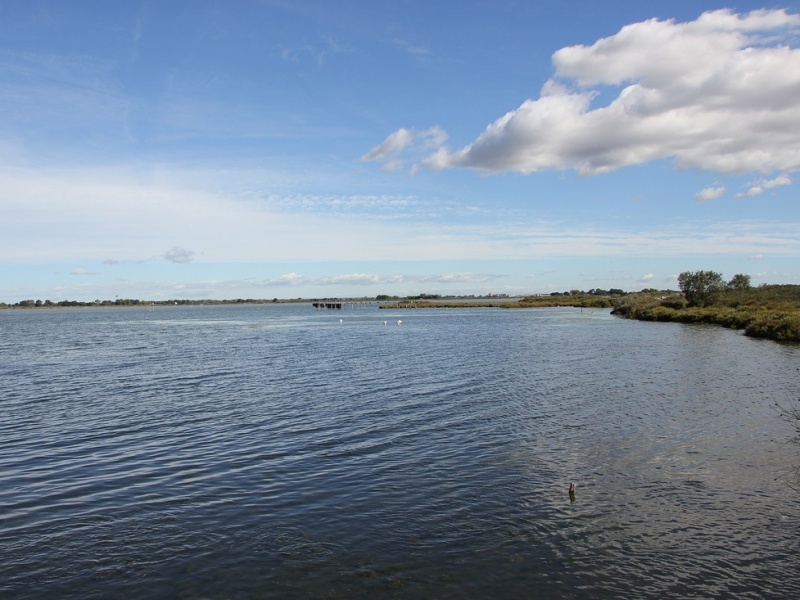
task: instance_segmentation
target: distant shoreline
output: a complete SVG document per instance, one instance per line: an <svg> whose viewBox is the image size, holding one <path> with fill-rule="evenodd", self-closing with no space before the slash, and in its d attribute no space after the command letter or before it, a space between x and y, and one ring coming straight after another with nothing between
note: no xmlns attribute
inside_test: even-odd
<svg viewBox="0 0 800 600"><path fill-rule="evenodd" d="M377 297L327 298L259 299L255 298L241 299L178 299L156 300L126 299L86 301L64 300L56 302L45 300L23 300L13 304L0 303L0 309L70 308L81 307L86 308L132 306L149 306L234 305L251 304L255 305L278 304L312 304L316 303L329 304L375 304L381 306L389 304L406 303L440 302L448 307L453 303L463 303L468 306L487 305L507 305L520 301L523 296L448 296L435 300L381 296Z"/></svg>
<svg viewBox="0 0 800 600"><path fill-rule="evenodd" d="M754 288L741 298L726 297L723 302L705 307L687 307L680 293L669 291L651 291L618 295L560 294L521 296L484 296L393 298L386 297L374 298L278 299L183 300L177 299L154 301L124 299L89 302L71 301L23 301L16 304L0 304L0 309L21 310L76 308L183 306L226 305L321 304L331 306L327 310L362 304L376 305L380 309L467 308L546 308L550 307L607 308L616 316L643 321L671 322L687 324L705 323L740 330L747 336L781 342L800 343L800 285L774 285Z"/></svg>

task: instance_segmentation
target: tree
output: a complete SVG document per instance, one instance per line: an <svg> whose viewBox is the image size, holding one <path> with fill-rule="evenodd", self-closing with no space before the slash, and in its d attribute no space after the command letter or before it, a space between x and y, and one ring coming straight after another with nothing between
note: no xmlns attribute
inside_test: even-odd
<svg viewBox="0 0 800 600"><path fill-rule="evenodd" d="M728 289L741 292L751 289L751 276L744 274L736 274L727 284Z"/></svg>
<svg viewBox="0 0 800 600"><path fill-rule="evenodd" d="M680 274L678 278L678 284L687 301L690 306L705 306L712 303L716 298L726 287L721 274L713 271L701 271L689 272L687 271Z"/></svg>

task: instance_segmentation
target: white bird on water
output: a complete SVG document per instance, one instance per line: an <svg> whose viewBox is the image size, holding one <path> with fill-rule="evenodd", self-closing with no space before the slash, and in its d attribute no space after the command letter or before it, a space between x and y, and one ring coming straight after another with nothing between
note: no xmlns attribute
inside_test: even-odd
<svg viewBox="0 0 800 600"><path fill-rule="evenodd" d="M398 320L397 323L397 325L401 325L402 324L402 320Z"/></svg>

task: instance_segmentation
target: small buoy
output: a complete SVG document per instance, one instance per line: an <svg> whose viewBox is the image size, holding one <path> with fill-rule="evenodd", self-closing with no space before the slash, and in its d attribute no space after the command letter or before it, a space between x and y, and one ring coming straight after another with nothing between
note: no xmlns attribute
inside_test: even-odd
<svg viewBox="0 0 800 600"><path fill-rule="evenodd" d="M343 323L343 319L340 319L339 322L341 325Z"/></svg>
<svg viewBox="0 0 800 600"><path fill-rule="evenodd" d="M402 320L398 320L397 323L397 325L401 325L402 324Z"/></svg>
<svg viewBox="0 0 800 600"><path fill-rule="evenodd" d="M387 325L387 321L384 320L383 323L385 327Z"/></svg>

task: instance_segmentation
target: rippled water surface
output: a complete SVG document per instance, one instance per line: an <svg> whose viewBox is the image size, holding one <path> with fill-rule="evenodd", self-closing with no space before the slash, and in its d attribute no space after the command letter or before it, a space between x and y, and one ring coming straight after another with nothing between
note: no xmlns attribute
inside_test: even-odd
<svg viewBox="0 0 800 600"><path fill-rule="evenodd" d="M318 312L306 304L0 311L0 598L293 598L673 597L728 596L761 598L800 597L800 495L790 470L800 463L800 447L788 442L793 432L774 407L800 399L800 348L749 339L722 328L623 321L605 311L469 309L386 311L373 308ZM571 480L578 484L574 502L566 491Z"/></svg>

